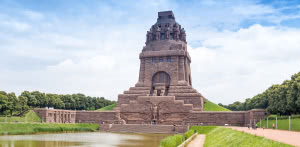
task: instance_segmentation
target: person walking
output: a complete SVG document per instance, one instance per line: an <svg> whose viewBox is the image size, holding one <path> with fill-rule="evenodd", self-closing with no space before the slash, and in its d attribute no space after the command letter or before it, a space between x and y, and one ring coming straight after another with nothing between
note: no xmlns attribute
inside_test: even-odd
<svg viewBox="0 0 300 147"><path fill-rule="evenodd" d="M274 130L275 128L275 124L273 122L272 127Z"/></svg>
<svg viewBox="0 0 300 147"><path fill-rule="evenodd" d="M265 126L264 128L264 124L262 128L263 128L264 131Z"/></svg>

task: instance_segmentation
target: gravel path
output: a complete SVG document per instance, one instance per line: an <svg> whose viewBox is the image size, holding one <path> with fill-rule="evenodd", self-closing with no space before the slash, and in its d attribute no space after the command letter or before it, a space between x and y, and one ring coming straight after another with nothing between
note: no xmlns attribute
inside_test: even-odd
<svg viewBox="0 0 300 147"><path fill-rule="evenodd" d="M288 131L282 130L264 129L259 128L256 130L249 129L246 127L228 127L236 130L246 132L254 135L255 134L258 136L262 136L269 139L280 142L291 145L295 146L300 147L300 132Z"/></svg>
<svg viewBox="0 0 300 147"><path fill-rule="evenodd" d="M188 145L188 147L203 147L205 139L205 135L202 135L200 134L196 136Z"/></svg>

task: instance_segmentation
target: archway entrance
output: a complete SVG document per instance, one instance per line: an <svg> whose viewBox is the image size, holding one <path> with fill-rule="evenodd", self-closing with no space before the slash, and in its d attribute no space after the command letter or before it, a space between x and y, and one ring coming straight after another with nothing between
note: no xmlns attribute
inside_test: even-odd
<svg viewBox="0 0 300 147"><path fill-rule="evenodd" d="M160 72L155 73L152 78L152 86L151 95L156 96L166 96L168 95L168 91L170 84L170 78L169 74L165 73L167 72L160 71Z"/></svg>

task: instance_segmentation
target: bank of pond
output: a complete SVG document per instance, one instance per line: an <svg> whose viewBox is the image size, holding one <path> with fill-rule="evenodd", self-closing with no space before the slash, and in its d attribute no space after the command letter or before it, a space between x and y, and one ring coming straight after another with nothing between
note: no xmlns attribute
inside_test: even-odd
<svg viewBox="0 0 300 147"><path fill-rule="evenodd" d="M191 126L188 131L183 134L142 134L106 133L106 138L108 134L111 138L112 144L116 141L120 143L114 146L122 146L122 141L118 140L121 139L128 141L131 143L142 144L147 144L150 146L156 145L162 147L176 147L181 144L192 136L196 133L201 134L205 134L206 136L204 147L221 147L228 146L243 147L252 146L275 147L291 147L291 146L264 138L264 137L257 136L246 133L233 130L229 128L220 127L214 126ZM0 136L0 142L5 143L9 143L11 138L9 136L17 135L18 137L12 137L16 143L22 143L15 138L22 136L26 138L29 135L20 135L23 134L36 134L31 136L35 137L43 135L38 133L45 132L52 133L52 135L47 134L43 137L48 136L56 138L55 135L64 136L61 134L66 134L76 139L80 134L86 137L90 135L94 137L94 139L101 136L105 136L105 132L98 132L99 128L99 124L58 124L36 123L0 123L0 134L5 136ZM76 141L69 140L66 138L61 142L72 142L76 145ZM106 139L104 142L110 147L109 143ZM60 132L76 132L74 133L58 133ZM65 143L69 146L73 146L73 144ZM97 141L98 146L101 142ZM94 142L92 139L89 143ZM83 133L75 133L79 131Z"/></svg>
<svg viewBox="0 0 300 147"><path fill-rule="evenodd" d="M96 131L99 129L99 125L97 124L57 124L39 123L0 123L0 135L12 135L31 134L43 132L75 132L79 131L90 132Z"/></svg>

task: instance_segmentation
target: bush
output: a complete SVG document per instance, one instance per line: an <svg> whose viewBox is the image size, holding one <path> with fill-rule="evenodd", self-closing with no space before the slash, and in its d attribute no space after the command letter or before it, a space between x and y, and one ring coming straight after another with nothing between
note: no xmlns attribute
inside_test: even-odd
<svg viewBox="0 0 300 147"><path fill-rule="evenodd" d="M170 136L164 139L160 142L160 146L163 147L176 147L182 143L183 141L184 143L185 137L182 135L173 135L175 136Z"/></svg>
<svg viewBox="0 0 300 147"><path fill-rule="evenodd" d="M195 130L192 130L192 129L184 133L185 140L186 140L190 137L195 133Z"/></svg>

